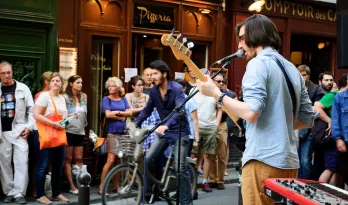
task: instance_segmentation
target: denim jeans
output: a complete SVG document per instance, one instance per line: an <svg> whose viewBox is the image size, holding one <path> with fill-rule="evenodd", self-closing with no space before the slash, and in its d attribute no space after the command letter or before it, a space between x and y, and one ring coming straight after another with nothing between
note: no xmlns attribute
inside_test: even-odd
<svg viewBox="0 0 348 205"><path fill-rule="evenodd" d="M309 135L306 140L300 143L299 147L298 152L300 163L300 167L298 171L298 178L303 179L309 179L307 180L313 179L313 173L312 156L313 152L312 141L312 135ZM303 129L301 130L300 131L300 135L305 133L307 129Z"/></svg>
<svg viewBox="0 0 348 205"><path fill-rule="evenodd" d="M190 181L190 176L186 164L186 159L189 142L189 136L182 136L181 139L180 165L180 170L179 170L177 166L178 154L177 156L178 150L178 146L179 140L176 141L174 147L174 168L176 171L180 171L180 205L192 205L192 201ZM160 154L164 152L164 150L169 146L168 139L164 136L160 136L162 137L157 137L150 147L150 149L146 155L146 164L147 170L154 170L156 167L157 159Z"/></svg>
<svg viewBox="0 0 348 205"><path fill-rule="evenodd" d="M38 133L35 129L33 135L35 144L38 154L38 160L35 179L36 181L36 193L38 198L45 196L45 192L44 188L45 180L49 165L52 164L51 187L52 185L52 196L55 197L61 194L61 185L62 177L64 166L65 153L66 147L64 146L56 147L52 148L48 148L40 150L40 145Z"/></svg>

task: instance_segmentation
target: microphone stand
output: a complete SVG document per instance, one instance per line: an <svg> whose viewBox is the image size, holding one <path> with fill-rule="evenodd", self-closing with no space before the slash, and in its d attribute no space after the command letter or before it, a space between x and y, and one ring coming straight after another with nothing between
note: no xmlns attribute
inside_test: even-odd
<svg viewBox="0 0 348 205"><path fill-rule="evenodd" d="M181 137L181 128L182 116L184 112L183 109L185 104L195 95L200 91L197 88L193 93L186 98L183 103L179 105L174 108L172 112L159 123L152 128L140 142L141 143L146 139L147 139L149 135L155 131L158 127L162 125L170 119L173 115L177 113L179 116L179 134L178 151L177 155L178 159L177 164L178 169L177 172L177 180L178 180L176 192L176 205L179 205L180 193L180 175L181 177L180 171L180 167ZM223 66L210 78L214 79L223 69L229 65L230 65L231 60L227 61L223 64ZM170 199L166 199L167 203L170 205L172 205ZM209 65L208 71L212 66L216 64L215 63L210 66Z"/></svg>

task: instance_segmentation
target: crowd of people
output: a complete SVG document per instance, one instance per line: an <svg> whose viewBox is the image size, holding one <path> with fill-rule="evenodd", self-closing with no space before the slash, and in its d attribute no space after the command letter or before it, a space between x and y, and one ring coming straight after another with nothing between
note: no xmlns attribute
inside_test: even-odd
<svg viewBox="0 0 348 205"><path fill-rule="evenodd" d="M62 193L61 182L64 174L69 186L69 193L78 195L76 176L83 164L83 143L86 135L85 130L87 123L87 95L82 92L83 79L78 75L74 75L69 78L65 90L63 90L63 78L58 72L46 72L41 75L41 91L32 96L27 86L17 81L12 78L13 71L10 63L3 61L0 65L2 100L2 114L1 123L2 127L1 146L0 174L3 191L6 196L4 202L22 204L26 203L25 197L29 179L32 185L32 195L36 197L39 204L50 204L54 201L70 202ZM119 137L126 132L126 124L135 123L141 127L145 127L158 124L162 120L191 93L195 92L196 78L187 66L183 66L190 80L187 82L182 79L170 80L170 68L161 60L153 62L148 68L143 70L142 76L133 76L129 83L129 93L125 94L123 83L118 77L111 77L104 83L108 94L103 97L101 105L102 111L109 122L106 129L108 146L107 155L107 160L103 168L98 193L102 192L101 188L106 175L113 166L120 163L117 153ZM202 173L203 181L203 191L212 192L211 187L224 190L223 179L227 174L226 169L228 158L228 132L226 122L228 117L214 99L198 93L189 101L185 105L185 119L182 124L182 165L186 163L186 156L198 158L200 163L198 173ZM143 147L146 152L150 170L158 170L159 166L163 166L165 158L164 154L152 153L152 150L166 149L170 143L174 145L179 136L176 130L180 128L175 117L167 124L162 126L145 140ZM40 135L36 125L37 121L58 130L65 129L67 145L40 149ZM78 117L71 122L66 128L51 118L54 113L58 113L64 119L78 112ZM236 97L235 93L223 88L227 83L227 79L219 74L216 78L216 84L231 97ZM184 204L190 204L192 200L187 191L183 188ZM190 181L185 165L181 169L186 182ZM31 163L34 167L33 172L28 173L28 164L29 150ZM112 189L117 190L120 186L115 182ZM162 163L152 165L158 158ZM163 90L158 89L165 84L168 86ZM181 187L190 187L183 182ZM14 169L12 166L12 153ZM28 145L34 144L32 148Z"/></svg>
<svg viewBox="0 0 348 205"><path fill-rule="evenodd" d="M104 83L108 93L103 97L101 105L102 112L108 120L107 133L107 160L103 168L98 193L102 193L102 186L109 169L121 162L117 156L120 136L126 133L128 123L133 123L138 127L145 127L158 124L190 95L199 90L184 106L185 117L179 119L179 114L175 114L146 139L143 145L146 156L146 168L153 173L162 168L165 159L164 152L172 143L177 157L179 135L181 140L180 167L175 166L176 171L180 171L180 203L186 205L193 204L190 187L190 176L185 165L187 156L198 159L197 173L203 178L202 191L211 193L213 188L220 190L225 189L224 183L229 155L229 143L236 127L231 115L244 119L246 142L242 163L242 188L243 204L273 204L272 200L263 194L263 180L267 178L292 178L313 179L343 188L347 182L348 102L348 74L342 75L338 83L339 90L334 87L334 75L329 72L320 73L318 85L310 81L311 70L307 65L301 65L297 68L278 53L280 46L280 40L276 27L270 19L263 15L254 15L237 25L236 31L239 38L239 48L245 51L245 58L248 62L242 83L242 100L238 100L237 95L227 88L227 77L219 74L212 80L208 75L206 83L197 79L194 72L184 64L183 68L187 74L188 81L181 79L171 80L171 71L167 64L161 60L154 61L143 71L142 76L133 76L130 81L127 95L119 77L111 77ZM12 78L13 74L12 64L3 61L0 65L1 92L0 179L5 196L4 203L26 204L25 198L29 177L32 182L33 194L41 204L52 204L52 201L70 202L62 193L61 182L64 174L69 186L69 193L79 195L75 179L83 164L83 143L86 135L85 130L87 123L87 95L82 92L83 79L78 75L69 76L67 86L63 92L63 77L57 72L44 72L41 78L41 90L33 97L28 87ZM35 122L44 124L58 130L65 129L67 145L40 149L40 134ZM66 128L50 117L55 113L65 118L77 114L76 118ZM52 193L48 194L44 189L49 174ZM35 168L33 172L28 173L28 163L29 153ZM112 184L114 192L120 188L117 182ZM34 146L30 151L28 141L32 141Z"/></svg>
<svg viewBox="0 0 348 205"><path fill-rule="evenodd" d="M32 187L32 195L36 197L38 203L45 204L52 204L52 201L57 201L70 202L62 193L61 188L62 177L64 172L70 187L69 193L78 194L78 190L73 181L72 170L78 171L82 167L83 149L83 143L85 136L85 127L87 124L87 96L81 91L82 87L82 78L77 75L72 76L68 79L68 83L64 93L63 90L63 77L57 72L46 72L42 74L41 81L41 91L36 94L33 99L32 93L26 85L13 79L13 70L11 64L5 61L0 63L1 93L1 128L2 130L0 148L0 174L2 189L5 195L4 202L9 203L26 204L25 197L29 180L29 174ZM35 122L39 122L50 127L57 130L61 130L65 129L67 145L40 149L39 132ZM55 121L51 116L55 113L65 118L74 114L78 114L78 119L72 121L67 128L63 127L59 121ZM28 172L29 151L30 151L31 165L34 167L33 172ZM49 185L51 192L45 191L48 173L50 176ZM48 199L46 195L50 195L51 199ZM72 166L72 160L76 163ZM29 144L34 146L30 148Z"/></svg>

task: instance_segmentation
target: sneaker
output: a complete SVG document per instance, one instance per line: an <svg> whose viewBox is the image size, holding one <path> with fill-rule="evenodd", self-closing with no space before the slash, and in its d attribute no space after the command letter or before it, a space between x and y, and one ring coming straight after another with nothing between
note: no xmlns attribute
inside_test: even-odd
<svg viewBox="0 0 348 205"><path fill-rule="evenodd" d="M14 198L14 202L18 204L26 204L26 201L24 197L22 196Z"/></svg>
<svg viewBox="0 0 348 205"><path fill-rule="evenodd" d="M203 177L203 171L201 170L197 170L197 174L199 177Z"/></svg>
<svg viewBox="0 0 348 205"><path fill-rule="evenodd" d="M220 190L224 190L225 188L224 184L220 183L217 184L217 189Z"/></svg>
<svg viewBox="0 0 348 205"><path fill-rule="evenodd" d="M12 203L14 200L14 196L6 196L4 200L4 203Z"/></svg>
<svg viewBox="0 0 348 205"><path fill-rule="evenodd" d="M207 192L212 192L212 190L209 185L208 183L204 183L202 189L202 191Z"/></svg>

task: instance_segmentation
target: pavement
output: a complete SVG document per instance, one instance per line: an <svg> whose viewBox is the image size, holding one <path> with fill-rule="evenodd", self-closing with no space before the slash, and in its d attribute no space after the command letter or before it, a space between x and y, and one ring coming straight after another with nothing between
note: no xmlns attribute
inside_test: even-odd
<svg viewBox="0 0 348 205"><path fill-rule="evenodd" d="M234 168L228 168L227 171L230 174L224 178L225 184L233 184L238 183L239 179L239 172ZM64 205L62 204L77 205L78 203L78 196L67 193L67 189L61 193L71 201L69 203L59 202L53 202L53 205ZM92 186L90 189L90 202L91 204L100 203L101 201L101 197L97 193L97 186ZM32 197L26 197L27 203L27 205L36 205L39 203L36 203L36 199ZM200 192L201 191L202 177L198 177L198 192ZM3 197L1 197L0 200L0 204L6 204L4 203L3 202ZM13 205L16 203L8 203L8 205Z"/></svg>

